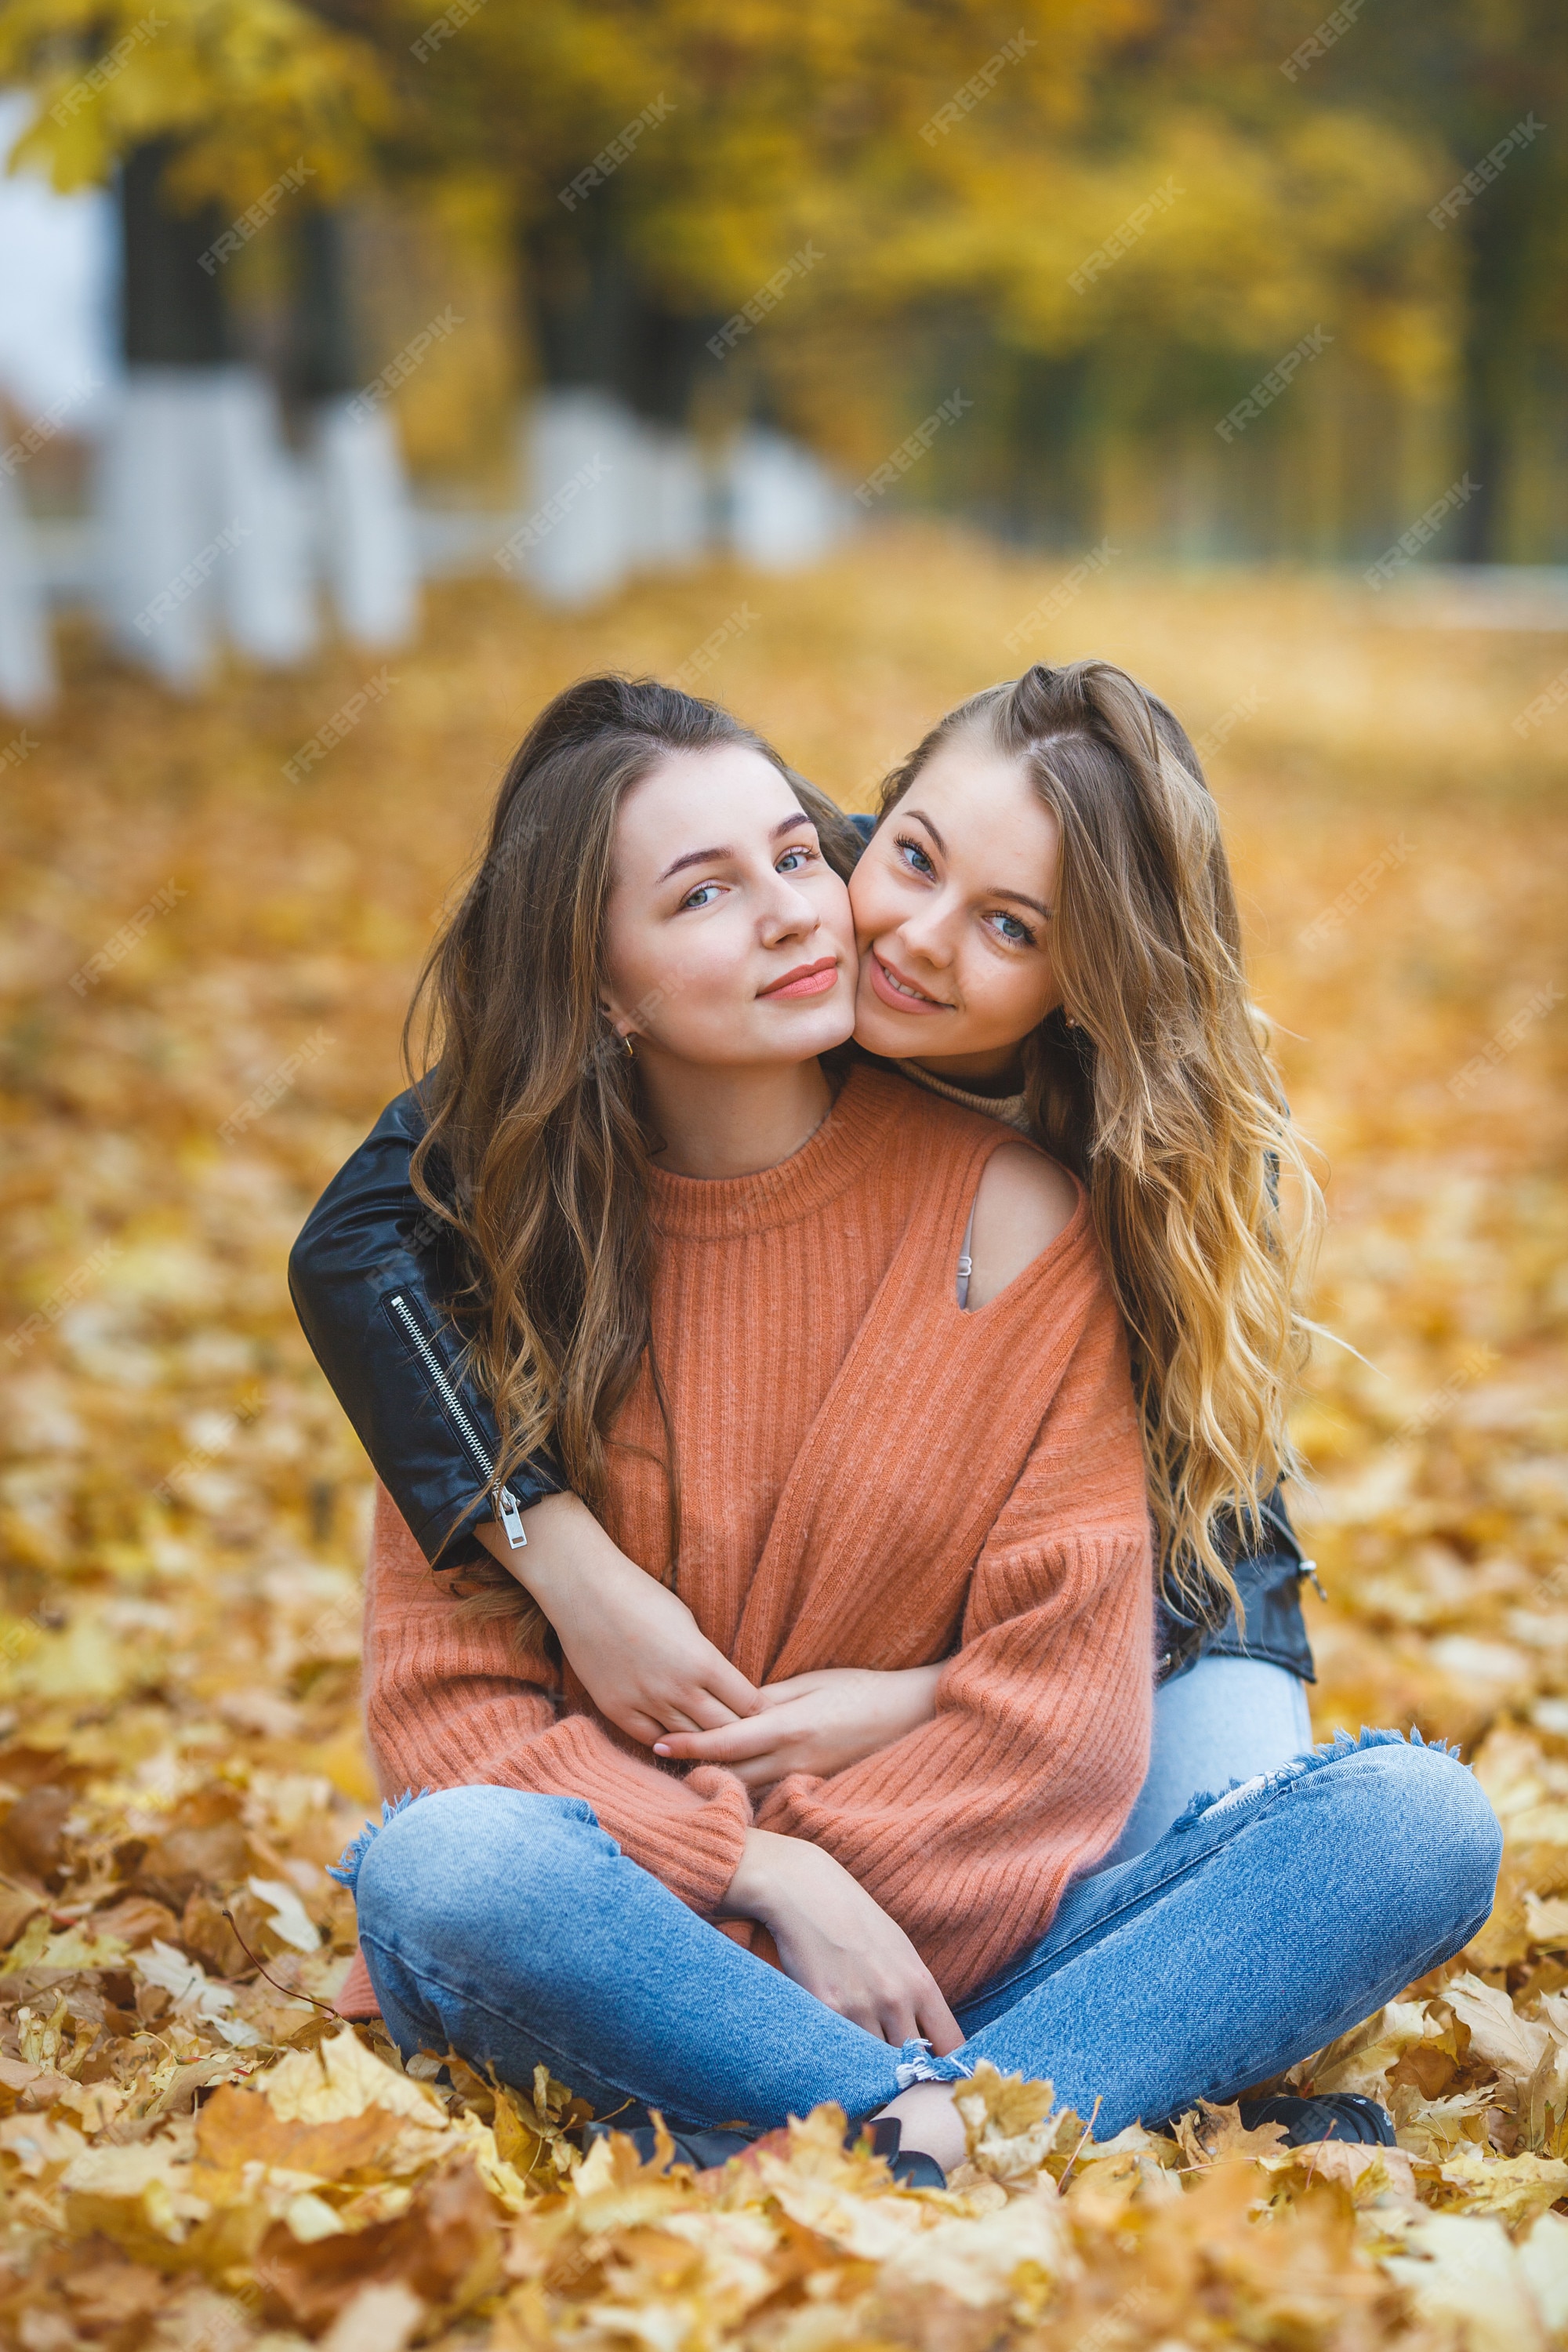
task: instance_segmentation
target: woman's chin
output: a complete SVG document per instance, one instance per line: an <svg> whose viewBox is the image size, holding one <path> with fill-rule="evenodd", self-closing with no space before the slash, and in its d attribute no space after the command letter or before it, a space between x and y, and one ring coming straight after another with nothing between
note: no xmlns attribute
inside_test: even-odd
<svg viewBox="0 0 1568 2352"><path fill-rule="evenodd" d="M854 1008L852 1003L815 1006L798 1005L791 1009L785 1022L774 1028L770 1024L763 1058L793 1063L815 1058L846 1044L853 1034Z"/></svg>
<svg viewBox="0 0 1568 2352"><path fill-rule="evenodd" d="M883 1005L862 982L855 1007L854 1042L867 1052L885 1059L914 1058L931 1048L931 1039L921 1016L897 1014Z"/></svg>

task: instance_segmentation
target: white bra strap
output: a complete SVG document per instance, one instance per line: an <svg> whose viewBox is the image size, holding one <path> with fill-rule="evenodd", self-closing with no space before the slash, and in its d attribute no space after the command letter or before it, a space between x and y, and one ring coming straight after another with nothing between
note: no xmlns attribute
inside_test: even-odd
<svg viewBox="0 0 1568 2352"><path fill-rule="evenodd" d="M972 1203L957 1267L957 1303L961 1309L966 1309L972 1269L971 1247L976 1204Z"/></svg>

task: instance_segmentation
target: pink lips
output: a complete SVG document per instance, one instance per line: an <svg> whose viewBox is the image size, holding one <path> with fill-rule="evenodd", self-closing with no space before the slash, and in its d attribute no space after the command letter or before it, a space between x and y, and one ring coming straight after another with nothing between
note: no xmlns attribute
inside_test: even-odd
<svg viewBox="0 0 1568 2352"><path fill-rule="evenodd" d="M836 985L839 964L836 957L828 957L797 968L758 993L763 997L799 999L814 997L828 992Z"/></svg>
<svg viewBox="0 0 1568 2352"><path fill-rule="evenodd" d="M933 1013L953 1008L922 994L909 994L893 983L903 976L893 974L891 968L873 950L868 957L869 980L873 991L885 1003L900 1012L915 1014Z"/></svg>

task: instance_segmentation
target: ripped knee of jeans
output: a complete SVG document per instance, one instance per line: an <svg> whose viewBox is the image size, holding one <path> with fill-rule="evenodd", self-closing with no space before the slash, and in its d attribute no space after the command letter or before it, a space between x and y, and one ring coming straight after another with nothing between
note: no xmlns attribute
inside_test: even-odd
<svg viewBox="0 0 1568 2352"><path fill-rule="evenodd" d="M1196 1791L1172 1827L1176 1832L1185 1831L1246 1807L1280 1791L1314 1772L1367 1750L1382 1747L1405 1747L1430 1751L1454 1760L1463 1771L1458 1745L1441 1739L1426 1741L1416 1726L1406 1734L1391 1727L1363 1727L1356 1738L1341 1728L1330 1740L1314 1747L1269 1773L1260 1773L1245 1781L1233 1781L1225 1791Z"/></svg>
<svg viewBox="0 0 1568 2352"><path fill-rule="evenodd" d="M956 2053L942 2056L934 2055L929 2040L913 2036L901 2045L896 2070L898 2090L902 2091L922 2082L950 2083L970 2079L973 2072L973 2066Z"/></svg>
<svg viewBox="0 0 1568 2352"><path fill-rule="evenodd" d="M371 1820L349 1844L335 1864L328 1866L327 1874L352 1892L355 1890L362 1867L372 1845L385 1826L421 1797L431 1793L427 1788L416 1792L410 1789L395 1801L384 1801L380 1822Z"/></svg>

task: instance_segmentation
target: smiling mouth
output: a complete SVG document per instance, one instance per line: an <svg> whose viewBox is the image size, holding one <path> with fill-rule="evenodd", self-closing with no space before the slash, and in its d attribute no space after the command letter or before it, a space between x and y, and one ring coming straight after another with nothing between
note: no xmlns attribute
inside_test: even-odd
<svg viewBox="0 0 1568 2352"><path fill-rule="evenodd" d="M874 991L886 1003L899 1010L916 1013L953 1010L951 1004L932 997L899 975L874 949L868 958L870 980Z"/></svg>
<svg viewBox="0 0 1568 2352"><path fill-rule="evenodd" d="M792 999L810 998L827 992L836 985L838 972L837 957L827 957L807 965L796 968L768 987L759 992L761 997L771 999L787 998Z"/></svg>

